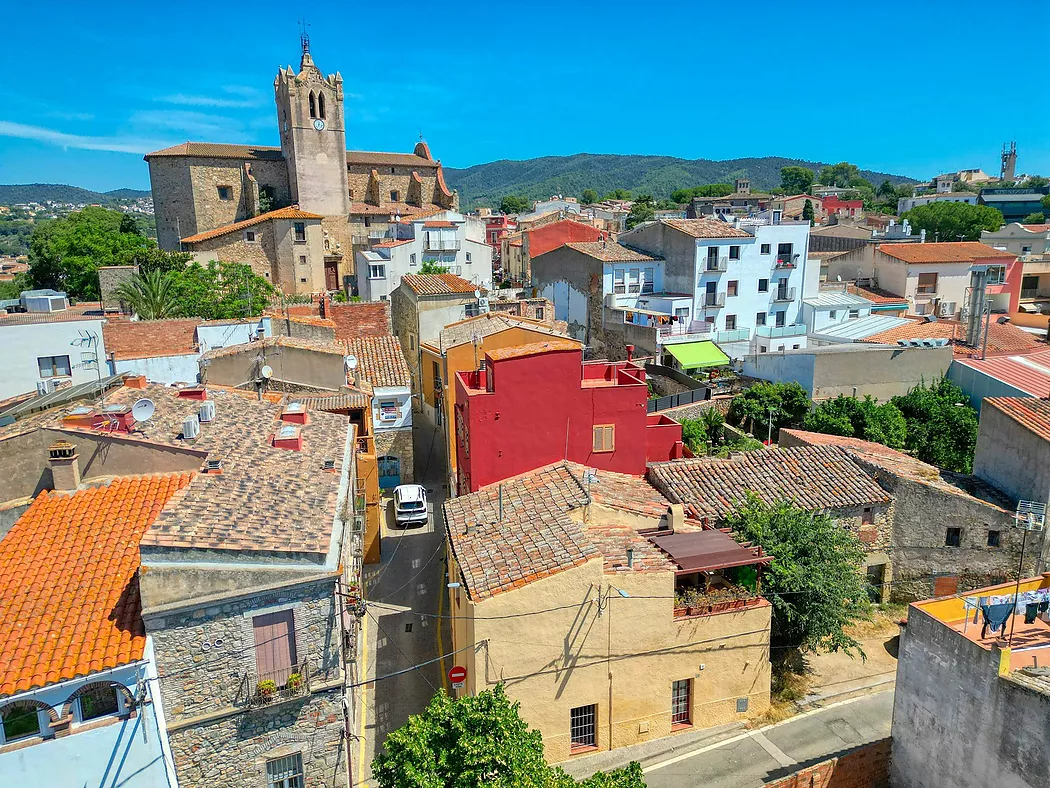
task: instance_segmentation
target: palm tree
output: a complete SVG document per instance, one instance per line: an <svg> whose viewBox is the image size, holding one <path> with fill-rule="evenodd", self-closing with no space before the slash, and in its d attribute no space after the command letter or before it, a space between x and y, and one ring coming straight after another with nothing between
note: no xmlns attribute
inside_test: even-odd
<svg viewBox="0 0 1050 788"><path fill-rule="evenodd" d="M116 291L116 296L140 318L146 320L154 320L177 316L178 306L172 287L172 276L159 270L151 270L134 276L120 285Z"/></svg>

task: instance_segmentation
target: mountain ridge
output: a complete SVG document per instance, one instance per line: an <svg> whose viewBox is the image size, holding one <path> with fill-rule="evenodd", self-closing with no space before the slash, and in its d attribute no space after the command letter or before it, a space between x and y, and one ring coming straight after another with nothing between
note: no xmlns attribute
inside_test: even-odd
<svg viewBox="0 0 1050 788"><path fill-rule="evenodd" d="M122 188L105 192L99 192L65 184L52 184L34 183L32 184L0 184L0 204L7 205L35 202L40 203L48 201L79 204L92 203L112 203L119 200L136 199L150 196L151 191Z"/></svg>

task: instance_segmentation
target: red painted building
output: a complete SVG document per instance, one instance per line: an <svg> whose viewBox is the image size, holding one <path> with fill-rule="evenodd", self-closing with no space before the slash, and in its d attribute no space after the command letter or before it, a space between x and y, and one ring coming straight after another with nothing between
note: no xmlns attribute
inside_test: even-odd
<svg viewBox="0 0 1050 788"><path fill-rule="evenodd" d="M507 234L516 230L517 224L508 216L504 214L490 214L486 219L486 241L493 249L493 263L495 270L502 272L501 259L502 240Z"/></svg>
<svg viewBox="0 0 1050 788"><path fill-rule="evenodd" d="M835 214L839 216L855 218L861 215L863 211L863 200L844 200L837 197L823 197L823 208L829 216Z"/></svg>
<svg viewBox="0 0 1050 788"><path fill-rule="evenodd" d="M553 339L543 342L489 351L480 370L458 373L456 380L455 432L460 495L563 459L596 468L641 476L646 472L646 463L691 456L683 444L681 424L659 414L646 414L648 394L645 370L631 361L611 363L604 361L584 362L579 343Z"/></svg>
<svg viewBox="0 0 1050 788"><path fill-rule="evenodd" d="M571 219L564 219L535 227L524 234L525 254L530 259L558 248L568 243L579 242L591 242L601 240L605 235L595 227L578 222Z"/></svg>

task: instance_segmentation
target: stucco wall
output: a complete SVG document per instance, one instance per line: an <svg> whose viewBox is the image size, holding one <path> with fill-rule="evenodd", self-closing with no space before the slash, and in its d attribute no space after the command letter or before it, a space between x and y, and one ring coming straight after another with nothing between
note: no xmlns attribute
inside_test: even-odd
<svg viewBox="0 0 1050 788"><path fill-rule="evenodd" d="M196 383L199 378L199 355L194 353L186 355L158 356L149 358L116 360L109 363L114 373L129 373L135 375L145 375L149 381L169 385L177 383Z"/></svg>
<svg viewBox="0 0 1050 788"><path fill-rule="evenodd" d="M673 573L620 571L613 576L603 575L600 558L472 605L462 591L453 590L451 605L457 616L456 647L473 640L484 645L476 652L467 652L460 662L468 667L467 692L478 692L503 681L510 696L521 703L522 717L543 734L546 758L554 763L570 757L570 709L597 703L597 743L601 750L654 740L671 734L671 693L674 680L692 679L692 726L709 727L739 720L768 708L770 672L768 643L770 616L769 604L741 611L676 620L673 616ZM598 615L595 589L610 597L602 615ZM539 610L549 612L495 620L486 619ZM747 698L748 712L737 712L737 700ZM631 596L623 599L611 586Z"/></svg>
<svg viewBox="0 0 1050 788"><path fill-rule="evenodd" d="M266 364L274 371L270 386L284 385L277 390L286 390L287 385L321 389L338 390L346 385L344 357L335 353L320 352L288 346L263 349ZM231 386L238 386L255 379L258 366L256 353L244 352L218 356L210 359L206 372L206 378L209 383Z"/></svg>
<svg viewBox="0 0 1050 788"><path fill-rule="evenodd" d="M908 623L901 638L893 708L891 781L894 788L930 788L940 785L955 788L1032 788L1046 783L1050 768L1050 750L1046 746L1046 731L1050 730L1050 693L1036 691L998 673L1000 658L998 651L988 651L959 635L921 609L912 606L908 612Z"/></svg>
<svg viewBox="0 0 1050 788"><path fill-rule="evenodd" d="M1043 439L993 407L983 407L981 414L973 473L1001 491L1013 501L1028 500L1043 502L1050 500L1050 441Z"/></svg>
<svg viewBox="0 0 1050 788"><path fill-rule="evenodd" d="M96 350L105 376L105 346L102 329L102 321L98 319L3 325L0 329L0 344L3 348L3 372L0 376L0 399L36 391L36 384L41 380L70 381L73 385L98 380L99 373L93 363L93 354ZM70 377L45 378L40 376L39 357L69 356ZM97 347L75 346L70 343L81 340L82 332L89 332L97 336Z"/></svg>

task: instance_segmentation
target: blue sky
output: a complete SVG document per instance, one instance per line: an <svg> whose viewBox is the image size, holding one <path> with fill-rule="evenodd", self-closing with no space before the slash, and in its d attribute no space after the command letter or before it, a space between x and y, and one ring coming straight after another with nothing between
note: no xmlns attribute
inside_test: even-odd
<svg viewBox="0 0 1050 788"><path fill-rule="evenodd" d="M1003 0L999 3L931 0L861 4L641 2L478 4L273 2L75 3L12 3L2 14L7 33L0 55L0 183L61 182L97 189L149 188L142 152L189 140L277 145L272 83L278 65L299 63L297 14L307 18L315 61L326 72L341 70L347 95L349 148L409 152L421 131L445 166L461 167L493 160L577 153L640 153L716 159L770 155L837 161L918 177L971 166L998 172L998 150L1004 140L1017 139L1020 170L1050 174L1050 79L1045 52L1050 3Z"/></svg>

